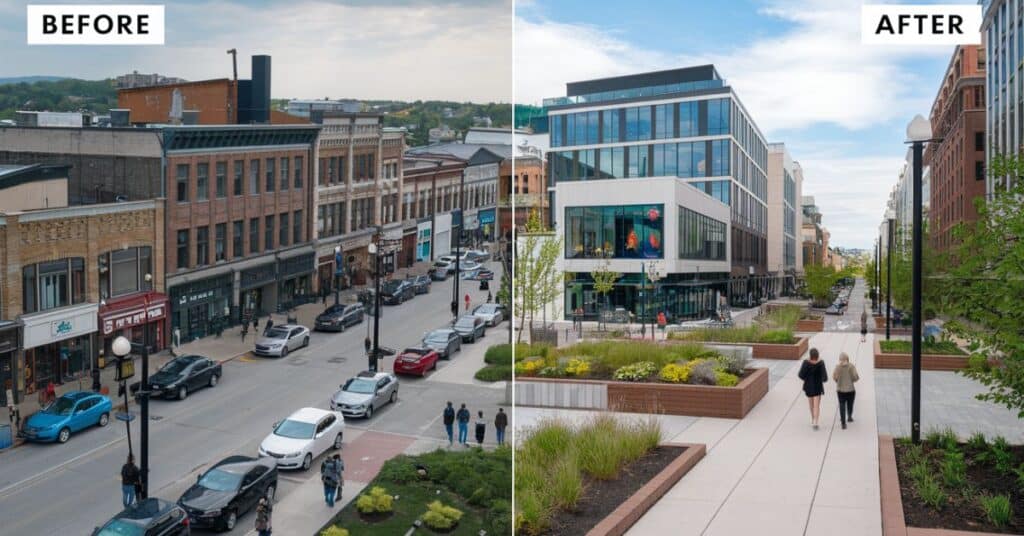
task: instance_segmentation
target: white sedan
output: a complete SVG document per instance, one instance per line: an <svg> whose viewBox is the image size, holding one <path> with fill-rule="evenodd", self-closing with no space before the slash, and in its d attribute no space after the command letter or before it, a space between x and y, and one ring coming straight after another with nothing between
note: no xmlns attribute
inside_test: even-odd
<svg viewBox="0 0 1024 536"><path fill-rule="evenodd" d="M473 315L484 320L487 326L496 326L504 320L504 308L502 305L493 303L487 303L476 306L473 310Z"/></svg>
<svg viewBox="0 0 1024 536"><path fill-rule="evenodd" d="M345 424L343 415L339 412L307 407L296 411L285 420L275 423L273 432L262 441L259 447L259 456L275 458L277 466L282 469L293 468L310 469L313 459L330 449L341 449Z"/></svg>

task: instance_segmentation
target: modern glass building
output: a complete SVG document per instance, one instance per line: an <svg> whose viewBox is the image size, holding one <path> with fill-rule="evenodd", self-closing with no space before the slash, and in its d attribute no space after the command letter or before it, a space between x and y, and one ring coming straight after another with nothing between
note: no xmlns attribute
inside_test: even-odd
<svg viewBox="0 0 1024 536"><path fill-rule="evenodd" d="M986 170L995 154L1016 155L1024 141L1024 120L1021 116L1024 112L1024 0L982 0L983 14L982 35L985 52L979 56L979 61L984 57L986 78L985 82L987 143L986 150ZM1007 183L1011 177L994 177L986 175L986 196L991 197L997 185Z"/></svg>
<svg viewBox="0 0 1024 536"><path fill-rule="evenodd" d="M644 317L663 311L671 318L702 317L715 308L721 295L736 305L752 303L767 294L767 144L740 101L711 64L695 67L569 83L566 96L545 100L549 118L550 149L548 162L553 201L552 218L565 243L565 271L569 273L564 311L571 312L580 306L595 316L605 298L594 295L591 272L599 265L609 264L622 275L610 297L611 305ZM657 284L652 286L646 273L654 270Z"/></svg>

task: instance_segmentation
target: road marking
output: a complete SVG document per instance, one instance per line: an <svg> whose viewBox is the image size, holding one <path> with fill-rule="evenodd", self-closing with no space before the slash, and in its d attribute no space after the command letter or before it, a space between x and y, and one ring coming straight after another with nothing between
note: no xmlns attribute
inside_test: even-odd
<svg viewBox="0 0 1024 536"><path fill-rule="evenodd" d="M121 437L94 448L46 470L4 487L0 489L0 497L4 496L18 487L32 483L65 468L81 459L96 453L124 440L125 438Z"/></svg>

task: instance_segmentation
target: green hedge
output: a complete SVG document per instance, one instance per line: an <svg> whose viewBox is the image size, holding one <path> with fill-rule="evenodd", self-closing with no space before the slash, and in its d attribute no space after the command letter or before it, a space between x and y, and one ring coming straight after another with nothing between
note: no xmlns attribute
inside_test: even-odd
<svg viewBox="0 0 1024 536"><path fill-rule="evenodd" d="M767 329L757 326L747 327L719 328L709 328L699 329L683 332L670 333L670 339L708 342L747 343L782 344L794 344L798 341L791 329Z"/></svg>
<svg viewBox="0 0 1024 536"><path fill-rule="evenodd" d="M514 358L517 362L525 358L538 356L546 358L551 350L551 345L540 343L534 344L515 344Z"/></svg>
<svg viewBox="0 0 1024 536"><path fill-rule="evenodd" d="M474 377L478 380L487 382L506 381L511 381L513 376L513 367L510 365L489 365L482 368L476 372Z"/></svg>
<svg viewBox="0 0 1024 536"><path fill-rule="evenodd" d="M511 366L513 362L513 354L512 345L508 344L498 344L500 345L491 346L485 353L484 359L487 364L494 365L506 365Z"/></svg>
<svg viewBox="0 0 1024 536"><path fill-rule="evenodd" d="M926 340L922 342L922 353L929 354L956 355L966 356L967 354L951 341L938 341L930 342ZM910 354L912 351L912 342L908 340L894 340L884 341L879 342L881 350L886 353Z"/></svg>

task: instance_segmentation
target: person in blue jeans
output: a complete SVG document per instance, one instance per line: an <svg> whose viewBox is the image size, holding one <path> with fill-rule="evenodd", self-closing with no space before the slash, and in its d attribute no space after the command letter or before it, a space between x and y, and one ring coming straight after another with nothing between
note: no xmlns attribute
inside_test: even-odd
<svg viewBox="0 0 1024 536"><path fill-rule="evenodd" d="M499 445L503 445L504 443L505 431L508 424L507 414L503 410L503 408L499 408L495 418L496 438Z"/></svg>
<svg viewBox="0 0 1024 536"><path fill-rule="evenodd" d="M453 443L453 426L456 414L451 401L447 401L447 405L443 411L443 421L449 442L450 447Z"/></svg>
<svg viewBox="0 0 1024 536"><path fill-rule="evenodd" d="M471 416L465 404L463 403L457 413L456 418L458 422L458 443L468 446L467 440L468 432L468 426Z"/></svg>
<svg viewBox="0 0 1024 536"><path fill-rule="evenodd" d="M134 463L132 455L129 455L121 470L122 484L122 498L123 506L127 508L134 504L136 499L136 486L140 481L140 470Z"/></svg>
<svg viewBox="0 0 1024 536"><path fill-rule="evenodd" d="M330 507L334 506L341 477L340 457L329 457L321 463L321 477L324 488L325 503Z"/></svg>

